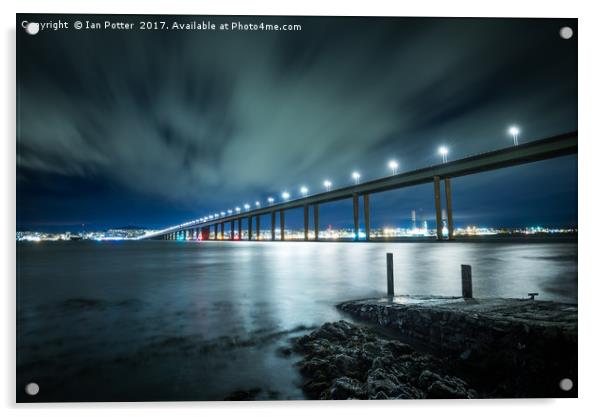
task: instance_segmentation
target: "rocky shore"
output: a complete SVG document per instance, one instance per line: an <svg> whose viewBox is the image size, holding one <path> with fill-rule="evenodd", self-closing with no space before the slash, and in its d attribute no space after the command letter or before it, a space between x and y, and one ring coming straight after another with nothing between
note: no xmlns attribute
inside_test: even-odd
<svg viewBox="0 0 602 417"><path fill-rule="evenodd" d="M295 350L302 354L303 358L299 363L299 367L306 380L303 389L311 399L410 399L435 398L475 398L479 395L463 380L451 374L441 360L431 355L419 352L409 345L396 340L385 338L370 329L360 327L345 321L325 324L310 334L299 338L294 341Z"/></svg>
<svg viewBox="0 0 602 417"><path fill-rule="evenodd" d="M338 307L355 318L370 322L370 326L353 324L345 321L325 324L308 335L294 339L294 347L303 357L298 366L305 379L303 390L312 399L375 399L472 398L577 397L577 305L530 300L506 299L465 300L460 298L426 297L397 297L393 299L365 300L342 303ZM573 388L566 391L560 388L560 381L566 378L573 382Z"/></svg>

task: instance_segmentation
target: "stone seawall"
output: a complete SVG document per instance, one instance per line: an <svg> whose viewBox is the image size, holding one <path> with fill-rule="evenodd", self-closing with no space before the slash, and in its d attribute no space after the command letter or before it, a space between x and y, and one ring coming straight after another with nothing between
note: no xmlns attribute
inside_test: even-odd
<svg viewBox="0 0 602 417"><path fill-rule="evenodd" d="M338 304L338 308L357 318L368 321L393 330L404 340L421 343L448 359L460 369L473 375L495 396L577 396L577 306L553 302L515 299L471 299L436 297L401 297L353 301ZM559 381L569 377L575 386L569 393L559 389Z"/></svg>

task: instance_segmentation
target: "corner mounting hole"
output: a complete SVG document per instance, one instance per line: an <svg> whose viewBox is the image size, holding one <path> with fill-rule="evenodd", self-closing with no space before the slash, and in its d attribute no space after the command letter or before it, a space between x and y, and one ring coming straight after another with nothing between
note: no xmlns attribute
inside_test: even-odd
<svg viewBox="0 0 602 417"><path fill-rule="evenodd" d="M37 395L39 392L40 388L38 384L34 382L30 382L32 383L28 383L25 387L25 391L28 395L33 396Z"/></svg>
<svg viewBox="0 0 602 417"><path fill-rule="evenodd" d="M570 391L573 387L573 382L572 380L568 378L564 378L559 382L559 386L561 390L566 391Z"/></svg>
<svg viewBox="0 0 602 417"><path fill-rule="evenodd" d="M567 26L565 26L560 29L559 33L561 37L562 38L567 40L572 38L573 34L573 31L571 27Z"/></svg>

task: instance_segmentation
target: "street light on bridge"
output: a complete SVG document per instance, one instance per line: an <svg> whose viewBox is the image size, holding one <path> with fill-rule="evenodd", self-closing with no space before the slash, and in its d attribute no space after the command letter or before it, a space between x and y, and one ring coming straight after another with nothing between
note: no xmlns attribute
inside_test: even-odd
<svg viewBox="0 0 602 417"><path fill-rule="evenodd" d="M250 209L250 205L247 203L244 204L244 209L248 211Z"/></svg>
<svg viewBox="0 0 602 417"><path fill-rule="evenodd" d="M289 199L290 197L290 193L289 193L285 191L285 192L282 193L282 197L285 201Z"/></svg>
<svg viewBox="0 0 602 417"><path fill-rule="evenodd" d="M306 186L302 186L300 189L301 194L305 197L305 195L306 197L309 191L307 187Z"/></svg>
<svg viewBox="0 0 602 417"><path fill-rule="evenodd" d="M255 202L255 206L259 208L260 207L260 203L261 202L257 201Z"/></svg>
<svg viewBox="0 0 602 417"><path fill-rule="evenodd" d="M442 157L443 164L448 162L447 156L449 152L448 148L444 146L440 146L439 149L439 153Z"/></svg>
<svg viewBox="0 0 602 417"><path fill-rule="evenodd" d="M275 200L274 199L273 197L268 197L267 200L269 204L273 204Z"/></svg>
<svg viewBox="0 0 602 417"><path fill-rule="evenodd" d="M360 179L361 177L360 173L356 171L355 170L352 174L352 178L354 179L356 185L359 184Z"/></svg>
<svg viewBox="0 0 602 417"><path fill-rule="evenodd" d="M325 180L323 183L323 184L327 191L330 191L332 186L332 182L329 180Z"/></svg>
<svg viewBox="0 0 602 417"><path fill-rule="evenodd" d="M518 135L520 134L520 130L517 126L513 125L508 129L508 133L513 137L514 145L515 146L519 145L518 144Z"/></svg>
<svg viewBox="0 0 602 417"><path fill-rule="evenodd" d="M237 214L238 213L241 211L241 208L237 206L236 208L235 206L235 210Z"/></svg>
<svg viewBox="0 0 602 417"><path fill-rule="evenodd" d="M230 215L234 212L233 211L232 209L228 209L227 211L229 216Z"/></svg>
<svg viewBox="0 0 602 417"><path fill-rule="evenodd" d="M398 170L399 165L397 161L393 160L390 160L388 164L388 166L392 171L392 175L396 175Z"/></svg>

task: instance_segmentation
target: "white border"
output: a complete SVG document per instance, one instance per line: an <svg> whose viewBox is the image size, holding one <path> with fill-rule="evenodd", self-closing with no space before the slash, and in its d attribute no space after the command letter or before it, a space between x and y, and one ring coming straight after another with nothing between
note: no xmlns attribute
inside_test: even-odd
<svg viewBox="0 0 602 417"><path fill-rule="evenodd" d="M305 416L309 413L329 414L364 415L371 412L446 416L502 416L524 412L560 416L589 414L600 408L597 399L600 395L600 360L597 352L600 348L600 305L602 275L596 261L600 258L598 228L602 220L601 181L599 157L602 153L600 124L602 95L600 79L602 72L600 48L602 16L596 2L507 0L491 2L474 0L394 2L372 0L363 2L314 0L299 1L295 4L266 0L244 1L164 1L89 0L85 1L53 0L22 0L13 4L1 3L3 27L1 78L5 95L1 103L3 132L2 149L2 220L0 233L2 245L2 294L3 328L5 335L0 343L2 364L0 382L1 403L9 414L61 416L86 414L95 415L118 412L130 415L162 416L174 409L178 414L196 416L208 412L219 415L256 416L279 415ZM543 17L579 17L579 129L580 133L579 168L579 344L579 400L519 400L372 402L331 402L217 403L72 404L38 405L14 405L15 351L15 103L15 12L65 13L158 14L247 14L403 16Z"/></svg>

